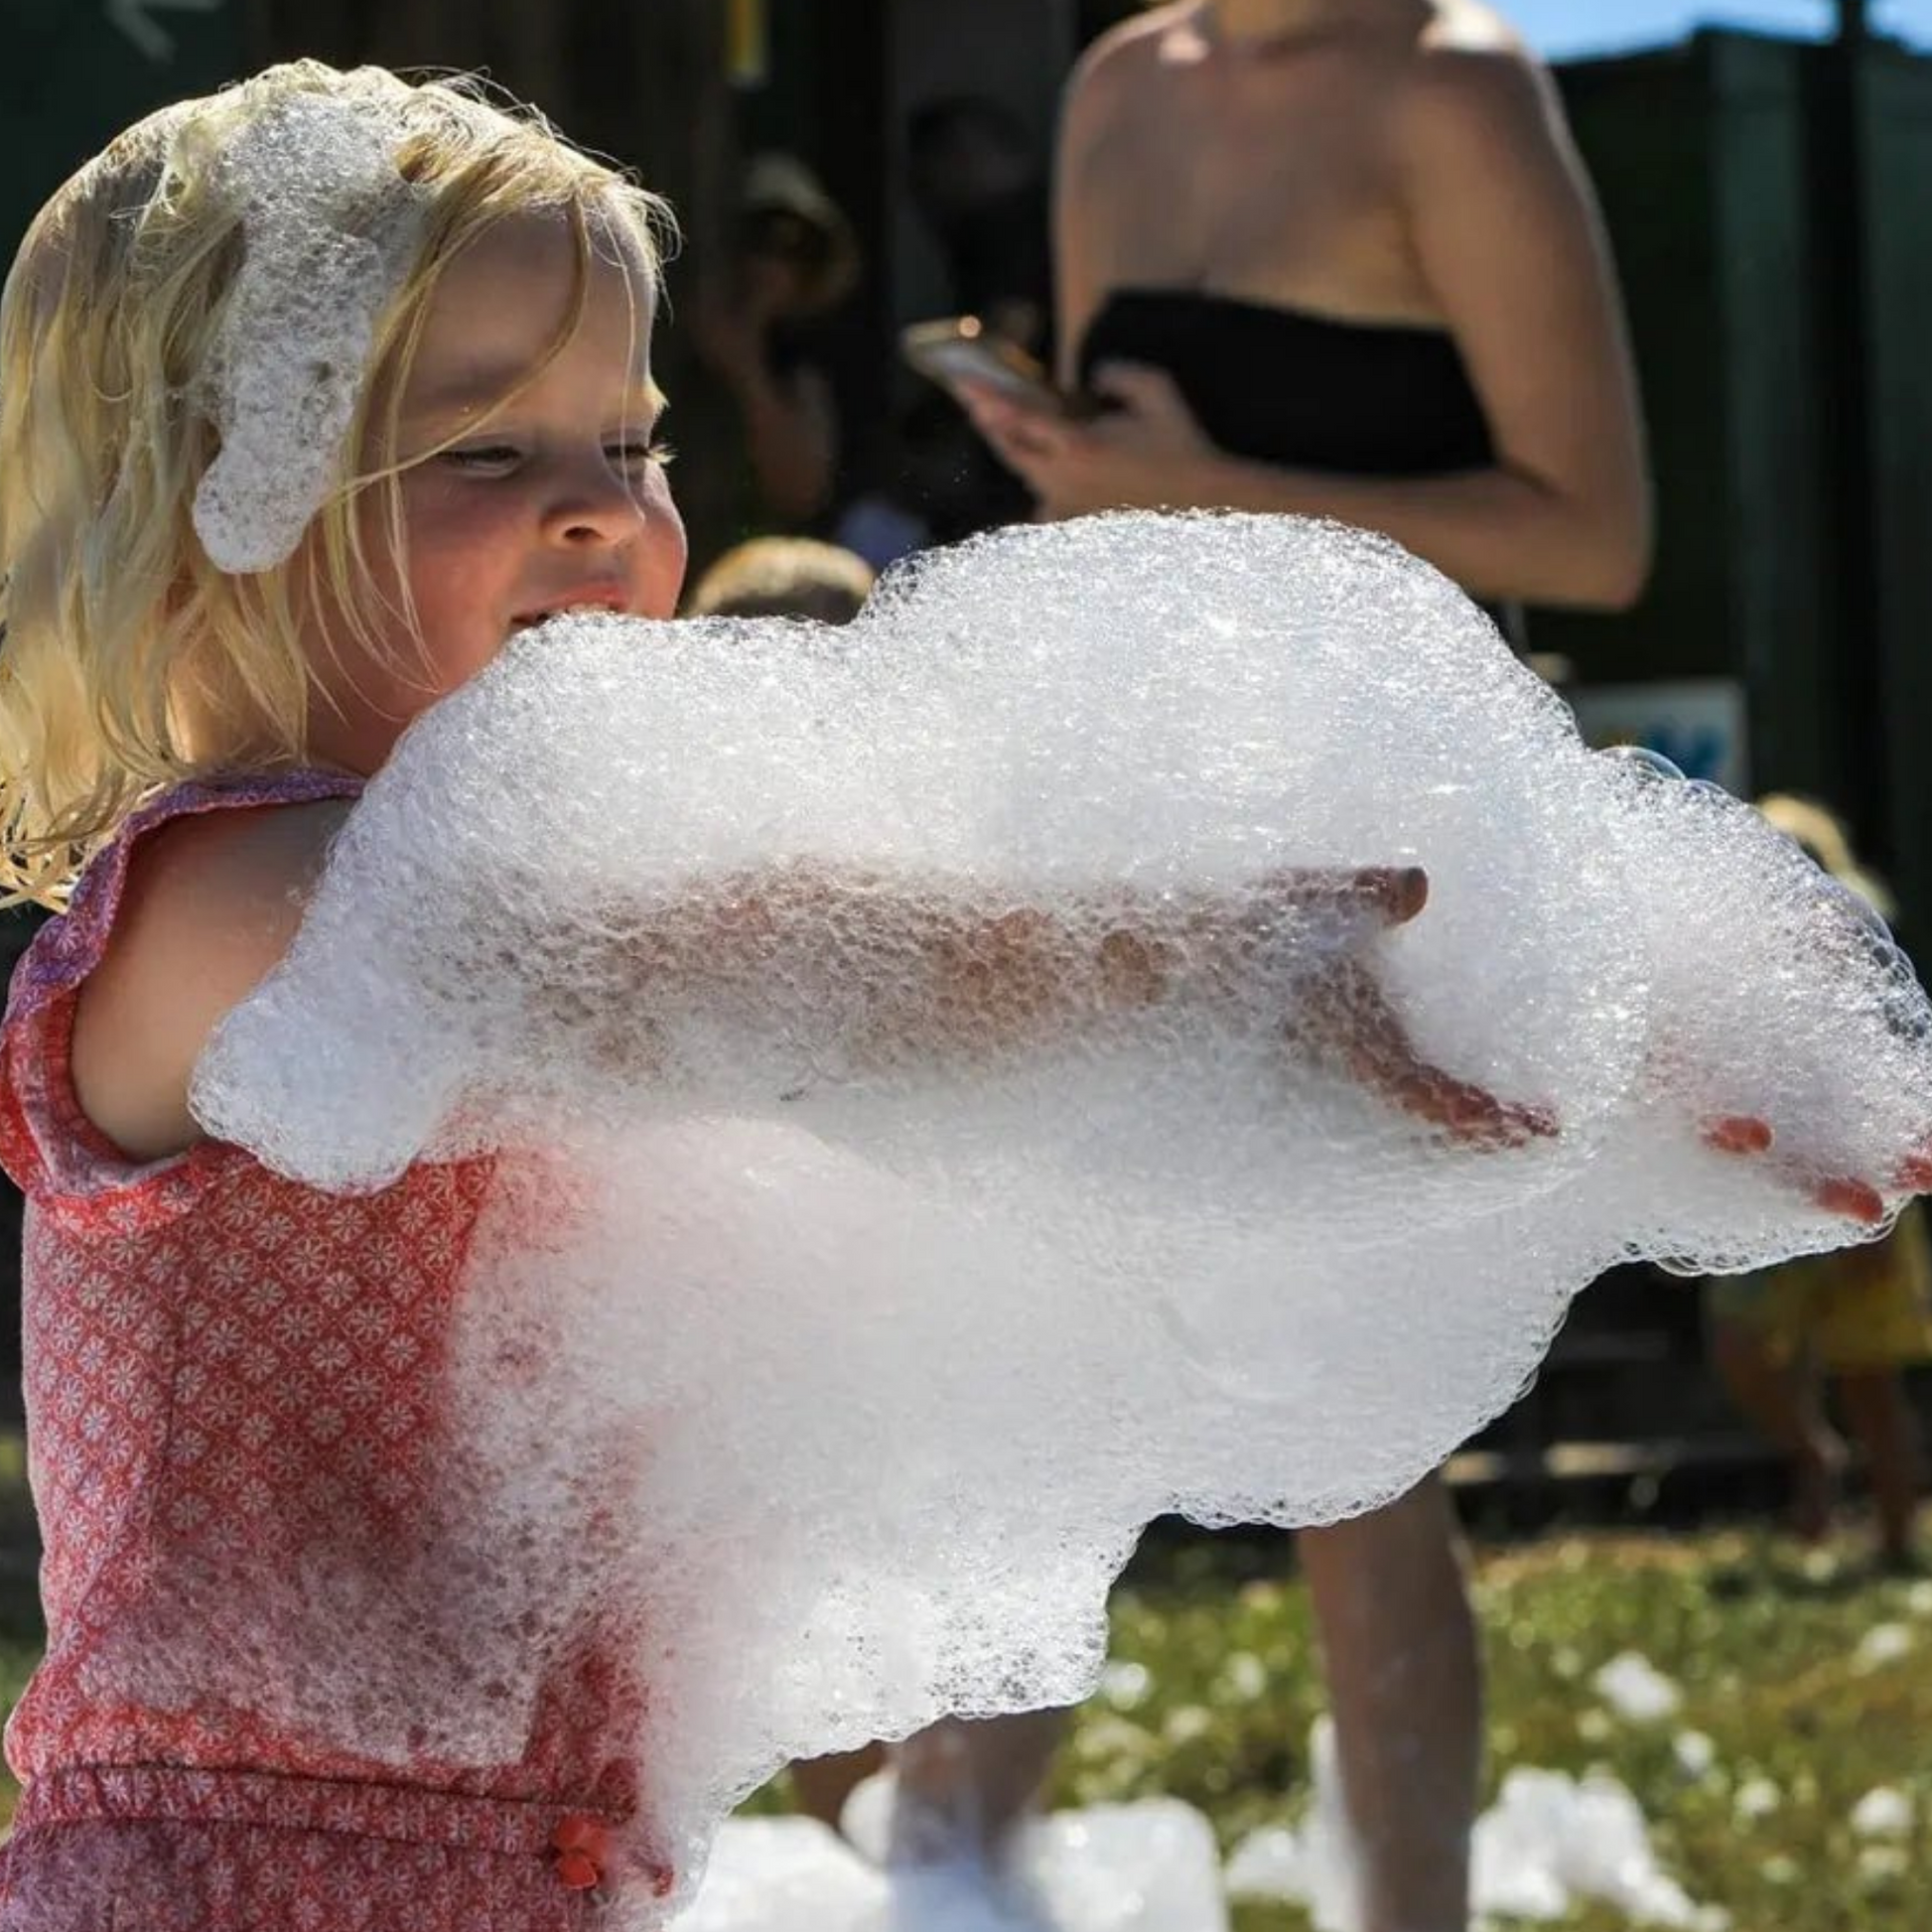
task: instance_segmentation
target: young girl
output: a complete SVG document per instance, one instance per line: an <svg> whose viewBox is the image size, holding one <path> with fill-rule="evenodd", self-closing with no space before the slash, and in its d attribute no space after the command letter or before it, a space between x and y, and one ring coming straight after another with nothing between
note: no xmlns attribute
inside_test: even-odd
<svg viewBox="0 0 1932 1932"><path fill-rule="evenodd" d="M669 616L682 581L683 539L654 449L647 349L662 214L650 199L548 135L451 90L301 65L161 112L127 132L57 195L26 239L5 297L0 556L5 558L4 776L12 889L58 904L77 860L86 870L24 967L6 1028L0 1153L29 1197L27 1375L50 1648L9 1731L23 1785L0 1915L8 1928L582 1925L594 1886L662 1888L645 1834L625 1870L609 1867L606 1832L638 1809L639 1769L621 1748L636 1687L613 1682L608 1652L588 1639L537 1688L520 1736L487 1755L433 1739L402 1776L368 1722L345 1711L339 1737L287 1721L286 1655L251 1638L320 1553L381 1575L429 1534L422 1515L457 1420L438 1411L436 1370L471 1234L498 1179L491 1161L422 1168L378 1196L329 1201L203 1138L187 1107L187 1077L212 1025L280 955L328 839L410 716L488 660L513 628L572 604ZM196 1632L170 1624L169 1605L223 1599L230 1620ZM223 1687L251 1670L262 1679L251 1709Z"/></svg>
<svg viewBox="0 0 1932 1932"><path fill-rule="evenodd" d="M540 1180L506 1155L417 1166L380 1192L336 1198L284 1179L197 1125L188 1080L211 1030L283 955L332 836L408 723L545 616L581 607L667 618L678 600L685 545L650 433L659 405L648 362L663 213L651 198L527 122L451 88L302 63L157 114L126 133L56 195L23 245L0 314L0 767L7 888L60 909L19 972L0 1052L0 1156L27 1193L27 1386L50 1644L7 1739L24 1790L0 1887L9 1932L274 1932L284 1927L547 1931L639 1919L674 1880L653 1816L621 1550L595 1615L532 1648L526 1682L487 1673L465 1649L475 1605L502 1581L460 1564L466 1427L442 1379L478 1229ZM1078 987L1041 987L1024 926L996 920L928 947L955 1014L998 1010L1023 1029L1058 1005L1158 996L1160 948L1120 931ZM1358 969L1350 983L1349 1060L1397 1105L1487 1145L1519 1141L1550 1123L1421 1063ZM1421 909L1421 875L1389 870L1289 885L1291 902L1348 900L1368 931ZM566 1528L575 1559L601 1549L595 1497Z"/></svg>

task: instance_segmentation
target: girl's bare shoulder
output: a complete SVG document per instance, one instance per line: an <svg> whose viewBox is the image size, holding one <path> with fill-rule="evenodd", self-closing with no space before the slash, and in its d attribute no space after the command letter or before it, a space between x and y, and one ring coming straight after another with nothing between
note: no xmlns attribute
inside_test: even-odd
<svg viewBox="0 0 1932 1932"><path fill-rule="evenodd" d="M292 940L332 839L348 811L347 800L214 811L181 819L154 831L132 852L118 915L102 957L80 990L70 1051L75 1092L92 1122L132 1156L150 1159L178 1151L200 1136L186 1105L189 1077L213 1027L277 965Z"/></svg>

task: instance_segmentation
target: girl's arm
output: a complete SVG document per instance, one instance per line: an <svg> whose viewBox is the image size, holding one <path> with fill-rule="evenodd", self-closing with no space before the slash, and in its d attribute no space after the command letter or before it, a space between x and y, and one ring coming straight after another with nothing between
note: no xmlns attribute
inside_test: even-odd
<svg viewBox="0 0 1932 1932"><path fill-rule="evenodd" d="M656 909L600 920L637 993L606 1020L605 1054L673 1085L688 1075L673 1044L681 1013L694 1010L748 1037L774 1035L831 1078L851 1078L933 1062L985 1063L1118 1015L1172 1000L1253 1006L1258 987L1285 1010L1259 1016L1299 1052L1331 1061L1399 1108L1474 1144L1501 1147L1556 1130L1546 1110L1507 1103L1424 1060L1361 956L1375 935L1420 913L1428 883L1418 867L1292 871L1264 883L1237 909L1205 896L1113 893L1057 913L941 886L911 897L904 882L807 869L720 880L667 913Z"/></svg>
<svg viewBox="0 0 1932 1932"><path fill-rule="evenodd" d="M329 846L350 809L343 800L257 810L227 810L178 820L143 838L130 855L126 885L105 954L79 990L69 1051L74 1092L90 1122L135 1161L155 1160L180 1153L204 1137L187 1103L190 1075L212 1030L277 964L292 941Z"/></svg>
<svg viewBox="0 0 1932 1932"><path fill-rule="evenodd" d="M1236 918L1208 900L1120 895L1081 923L1080 945L1047 914L1028 907L901 899L876 880L835 881L803 872L716 887L674 920L608 929L623 961L621 1011L591 1014L593 1025L616 1021L622 1045L651 1039L623 1024L662 992L735 986L762 1000L784 967L825 975L828 933L850 930L864 954L896 940L916 998L871 1005L854 1045L883 1062L1012 1051L1062 1028L1175 997L1237 998L1253 954L1290 938L1310 964L1283 1024L1285 1045L1339 1066L1395 1107L1478 1147L1506 1147L1558 1131L1546 1109L1505 1101L1424 1059L1365 959L1366 942L1424 909L1428 882L1416 867L1284 873ZM89 1119L133 1160L164 1159L204 1138L188 1103L189 1081L216 1025L253 991L289 950L348 805L338 801L180 820L136 849L111 943L79 996L69 1054L76 1093ZM1882 1212L1875 1188L1856 1175L1826 1179L1793 1166L1788 1180L1832 1211L1869 1222ZM1718 1151L1781 1164L1770 1125L1751 1118L1711 1116L1702 1131ZM1920 1192L1932 1186L1932 1139L1885 1181Z"/></svg>
<svg viewBox="0 0 1932 1932"><path fill-rule="evenodd" d="M1417 915L1426 900L1426 878L1414 867L1288 873L1237 918L1207 901L1120 895L1081 920L1080 935L1034 908L934 894L910 901L878 878L837 880L809 871L719 882L670 917L630 918L619 907L605 921L607 945L623 963L582 1017L648 1078L666 1004L743 1001L753 1014L804 994L801 1035L863 1066L1001 1054L1092 1021L1173 997L1238 997L1246 961L1289 934L1312 955L1348 962L1374 934ZM188 1100L191 1077L214 1029L284 957L348 805L334 802L207 815L167 826L136 848L108 951L81 989L70 1049L75 1090L88 1119L134 1161L167 1158L204 1138ZM1533 1110L1515 1109L1422 1062L1385 1009L1352 1001L1320 1023L1325 1039L1363 1041L1362 1076L1397 1105L1486 1145L1543 1130ZM869 996L862 976L883 955L897 959L888 992ZM842 1023L809 989L841 987L847 1038L830 1037Z"/></svg>

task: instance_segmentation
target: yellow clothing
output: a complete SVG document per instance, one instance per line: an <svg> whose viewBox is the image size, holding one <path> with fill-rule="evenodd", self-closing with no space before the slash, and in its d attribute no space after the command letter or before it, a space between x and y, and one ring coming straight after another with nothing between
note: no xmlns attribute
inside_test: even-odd
<svg viewBox="0 0 1932 1932"><path fill-rule="evenodd" d="M1750 1329L1775 1358L1787 1363L1808 1355L1827 1373L1897 1368L1932 1358L1932 1242L1919 1201L1906 1207L1889 1235L1880 1242L1798 1259L1771 1269L1711 1282L1708 1308L1714 1318Z"/></svg>

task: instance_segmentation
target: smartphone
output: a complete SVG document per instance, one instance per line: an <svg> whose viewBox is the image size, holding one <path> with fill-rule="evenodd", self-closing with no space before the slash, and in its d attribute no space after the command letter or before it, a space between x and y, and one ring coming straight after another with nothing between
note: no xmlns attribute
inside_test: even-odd
<svg viewBox="0 0 1932 1932"><path fill-rule="evenodd" d="M1083 398L1070 396L1055 387L1043 365L1025 351L985 328L977 317L963 316L913 324L900 334L901 354L914 369L951 391L967 380L983 384L1019 404L1054 416L1077 418L1093 413Z"/></svg>

